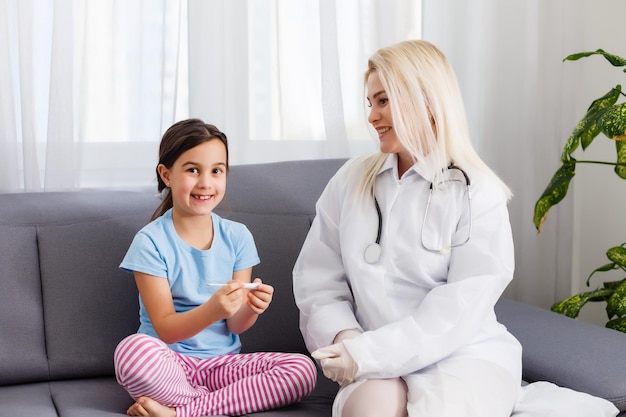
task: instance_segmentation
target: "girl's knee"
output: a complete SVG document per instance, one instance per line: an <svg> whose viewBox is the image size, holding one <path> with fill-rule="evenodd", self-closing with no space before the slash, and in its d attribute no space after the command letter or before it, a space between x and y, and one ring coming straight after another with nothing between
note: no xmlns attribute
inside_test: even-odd
<svg viewBox="0 0 626 417"><path fill-rule="evenodd" d="M114 364L116 376L120 384L124 385L124 381L128 379L132 374L136 374L138 370L142 368L141 364L151 359L156 355L161 355L164 350L170 349L160 340L145 334L134 334L128 336L121 341L116 348L114 354Z"/></svg>
<svg viewBox="0 0 626 417"><path fill-rule="evenodd" d="M292 361L294 365L291 369L297 369L297 372L301 377L304 392L302 396L307 396L312 392L315 387L317 378L317 369L312 359L306 355L302 354L293 354Z"/></svg>
<svg viewBox="0 0 626 417"><path fill-rule="evenodd" d="M297 353L285 353L279 362L283 372L291 375L288 380L292 380L297 389L299 399L308 396L315 388L317 377L317 369L312 359L306 355Z"/></svg>
<svg viewBox="0 0 626 417"><path fill-rule="evenodd" d="M299 364L302 369L303 374L307 375L311 379L315 380L317 375L317 369L313 360L309 357L303 354L294 354Z"/></svg>

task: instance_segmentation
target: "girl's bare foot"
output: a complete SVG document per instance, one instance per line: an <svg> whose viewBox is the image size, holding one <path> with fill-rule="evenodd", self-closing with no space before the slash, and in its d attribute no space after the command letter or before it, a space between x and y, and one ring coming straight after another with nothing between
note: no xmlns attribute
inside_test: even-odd
<svg viewBox="0 0 626 417"><path fill-rule="evenodd" d="M164 417L176 417L176 412L174 408L167 407L147 397L140 397L127 411L127 415L132 416Z"/></svg>

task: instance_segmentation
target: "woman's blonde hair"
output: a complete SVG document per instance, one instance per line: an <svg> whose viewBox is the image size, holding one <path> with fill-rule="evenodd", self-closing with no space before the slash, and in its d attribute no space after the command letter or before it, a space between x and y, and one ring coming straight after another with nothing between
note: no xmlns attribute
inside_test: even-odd
<svg viewBox="0 0 626 417"><path fill-rule="evenodd" d="M388 98L395 131L399 141L415 161L422 161L427 164L428 172L434 173L431 182L438 183L444 175L450 162L469 172L481 172L493 177L500 183L509 199L512 192L482 160L472 146L462 98L456 77L445 55L434 44L421 40L402 42L380 49L370 57L365 75L365 85L372 71L377 73ZM376 177L387 156L379 152L371 157L360 188L361 194L373 194Z"/></svg>

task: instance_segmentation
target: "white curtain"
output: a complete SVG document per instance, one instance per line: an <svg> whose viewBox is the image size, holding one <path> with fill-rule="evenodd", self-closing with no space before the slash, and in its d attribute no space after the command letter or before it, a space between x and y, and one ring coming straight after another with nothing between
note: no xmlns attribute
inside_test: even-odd
<svg viewBox="0 0 626 417"><path fill-rule="evenodd" d="M412 0L148 0L0 0L0 192L71 190L94 188L154 188L158 142L165 129L179 119L199 116L228 134L233 164L296 159L347 157L376 148L365 119L362 75L369 55L378 47L404 39L419 37L421 2Z"/></svg>
<svg viewBox="0 0 626 417"><path fill-rule="evenodd" d="M217 1L189 0L190 20L190 114L216 125L229 136L233 164L286 160L352 156L374 150L376 145L367 127L363 83L367 58L379 47L406 39L420 37L421 3L414 0L257 0L253 1L239 0Z"/></svg>
<svg viewBox="0 0 626 417"><path fill-rule="evenodd" d="M187 112L186 103L179 100L184 91L180 91L179 77L186 75L179 65L187 63L182 46L186 41L186 31L180 30L186 18L185 2L169 1L136 2L101 0L1 0L0 5L0 143L0 191L33 191L103 187L134 187L150 182L154 174L154 159L141 156L154 154L154 141L176 117Z"/></svg>
<svg viewBox="0 0 626 417"><path fill-rule="evenodd" d="M457 73L465 98L472 134L480 154L512 188L515 195L509 207L516 247L516 278L507 290L508 296L547 308L555 301L586 289L584 282L593 269L608 262L603 254L607 248L623 241L623 222L620 217L611 219L609 227L597 227L604 221L600 217L610 214L588 199L582 197L587 191L580 187L586 180L594 189L605 177L576 178L567 198L558 206L551 210L541 234L537 236L532 220L533 207L557 167L562 148L568 136L591 102L623 79L611 80L609 76L595 74L591 68L607 68L602 62L562 62L563 58L572 53L601 48L622 56L626 53L622 36L616 36L626 9L626 3L621 0L596 1L592 0L423 0L423 38L439 45L449 57ZM598 234L617 235L602 243L600 237L593 239L581 234L582 226L599 230ZM581 214L581 202L595 205L594 212ZM580 259L592 255L593 261L581 265ZM606 315L600 320L589 317L590 321L606 322Z"/></svg>
<svg viewBox="0 0 626 417"><path fill-rule="evenodd" d="M158 141L169 124L186 117L199 117L220 127L229 136L232 164L333 157L348 157L375 149L376 143L367 127L362 76L368 56L378 48L405 39L422 37L437 44L450 58L464 93L471 130L480 154L515 191L510 210L516 248L516 278L507 291L508 296L544 307L583 288L588 272L603 263L603 249L622 242L621 227L601 229L590 243L580 233L589 233L586 191L580 188L581 178L576 179L570 196L552 211L540 237L532 225L532 208L557 166L563 142L598 91L588 85L591 72L581 63L563 63L561 59L571 53L602 48L624 56L621 38L613 34L626 10L624 0L421 0L142 0L0 0L0 192L10 192L97 188L143 188L153 190ZM606 223L622 225L620 218ZM623 200L611 206L623 207Z"/></svg>

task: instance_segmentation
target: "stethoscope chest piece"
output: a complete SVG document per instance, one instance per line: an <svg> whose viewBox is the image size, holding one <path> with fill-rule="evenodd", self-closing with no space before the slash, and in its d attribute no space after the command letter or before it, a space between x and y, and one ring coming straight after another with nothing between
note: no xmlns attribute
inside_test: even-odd
<svg viewBox="0 0 626 417"><path fill-rule="evenodd" d="M366 263L371 264L378 262L380 258L381 252L381 248L379 244L377 243L372 243L366 247L364 254L364 258L366 262Z"/></svg>

